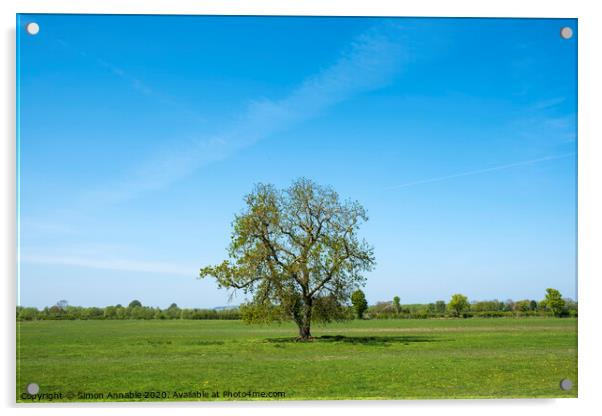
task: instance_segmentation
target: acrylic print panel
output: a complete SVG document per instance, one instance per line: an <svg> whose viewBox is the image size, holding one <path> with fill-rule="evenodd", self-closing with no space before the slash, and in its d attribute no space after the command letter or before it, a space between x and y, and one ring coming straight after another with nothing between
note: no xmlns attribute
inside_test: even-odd
<svg viewBox="0 0 602 416"><path fill-rule="evenodd" d="M499 19L72 15L18 15L18 215L17 402L293 400L577 397L576 154L577 21L573 19Z"/></svg>

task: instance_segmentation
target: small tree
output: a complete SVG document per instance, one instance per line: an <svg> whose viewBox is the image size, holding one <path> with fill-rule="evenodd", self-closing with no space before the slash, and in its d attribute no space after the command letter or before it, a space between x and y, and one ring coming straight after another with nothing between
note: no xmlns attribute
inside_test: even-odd
<svg viewBox="0 0 602 416"><path fill-rule="evenodd" d="M116 315L116 310L118 309L114 306L108 306L104 308L104 318L107 319L114 319Z"/></svg>
<svg viewBox="0 0 602 416"><path fill-rule="evenodd" d="M562 298L561 293L557 290L549 287L546 291L545 303L546 309L551 311L554 316L558 317L562 315L565 307L565 302Z"/></svg>
<svg viewBox="0 0 602 416"><path fill-rule="evenodd" d="M525 299L526 300L520 300L516 302L515 301L514 308L515 311L526 312L530 310L531 310L531 303L529 300Z"/></svg>
<svg viewBox="0 0 602 416"><path fill-rule="evenodd" d="M172 303L169 307L165 312L165 315L170 319L177 319L181 316L181 311L179 307L178 307L176 303Z"/></svg>
<svg viewBox="0 0 602 416"><path fill-rule="evenodd" d="M393 299L393 304L396 314L398 314L398 316L401 312L401 309L400 298L397 296L396 295Z"/></svg>
<svg viewBox="0 0 602 416"><path fill-rule="evenodd" d="M132 300L128 306L128 308L133 309L135 307L141 307L142 305L140 301L138 300Z"/></svg>
<svg viewBox="0 0 602 416"><path fill-rule="evenodd" d="M61 300L57 302L56 306L60 308L61 310L65 310L68 306L68 301L66 300Z"/></svg>
<svg viewBox="0 0 602 416"><path fill-rule="evenodd" d="M353 315L349 313L350 311L348 306L341 304L339 300L333 295L325 295L327 296L317 297L314 303L314 308L312 316L312 320L322 323L326 323L336 321L342 321L348 319L352 319Z"/></svg>
<svg viewBox="0 0 602 416"><path fill-rule="evenodd" d="M437 300L435 304L435 309L437 313L441 314L445 314L447 306L446 305L445 301L441 300Z"/></svg>
<svg viewBox="0 0 602 416"><path fill-rule="evenodd" d="M467 311L470 307L467 297L461 294L454 294L449 302L448 307L453 316L460 317L463 312Z"/></svg>
<svg viewBox="0 0 602 416"><path fill-rule="evenodd" d="M54 305L47 309L47 314L49 319L60 319L63 317L63 313L64 311L61 307L57 305Z"/></svg>
<svg viewBox="0 0 602 416"><path fill-rule="evenodd" d="M357 319L362 319L364 312L368 309L368 304L364 292L359 289L352 293L351 299L352 305Z"/></svg>

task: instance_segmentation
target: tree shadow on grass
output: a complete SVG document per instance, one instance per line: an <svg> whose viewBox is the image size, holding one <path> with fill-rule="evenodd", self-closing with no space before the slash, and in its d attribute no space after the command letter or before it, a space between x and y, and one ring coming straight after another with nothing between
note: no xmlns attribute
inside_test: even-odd
<svg viewBox="0 0 602 416"><path fill-rule="evenodd" d="M436 338L431 336L413 336L409 335L403 336L355 336L333 335L324 335L322 336L314 337L306 342L344 343L366 345L381 345L400 344L409 345L410 343L433 342L441 341ZM299 338L291 337L287 337L285 338L270 338L266 339L266 342L279 344L290 343L302 343Z"/></svg>

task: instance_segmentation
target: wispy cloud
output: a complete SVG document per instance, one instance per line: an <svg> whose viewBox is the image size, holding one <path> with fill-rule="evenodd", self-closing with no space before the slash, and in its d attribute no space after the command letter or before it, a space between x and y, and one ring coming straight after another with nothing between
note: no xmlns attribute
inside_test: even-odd
<svg viewBox="0 0 602 416"><path fill-rule="evenodd" d="M77 54L117 77L130 86L135 91L159 103L172 107L185 114L199 121L204 121L203 116L186 104L185 105L159 91L155 88L153 88L141 79L133 75L121 67L103 58L97 56L87 51L82 50L61 39L56 38L55 41L64 48L69 50L73 53Z"/></svg>
<svg viewBox="0 0 602 416"><path fill-rule="evenodd" d="M109 270L134 272L153 273L176 276L183 276L190 277L195 276L198 271L198 267L187 267L180 265L160 262L128 260L113 258L102 259L93 257L77 256L31 255L21 256L20 262L33 264L54 265L69 266Z"/></svg>
<svg viewBox="0 0 602 416"><path fill-rule="evenodd" d="M265 138L319 115L329 108L354 96L386 86L400 70L408 57L408 50L404 44L404 28L394 23L388 23L372 28L358 37L339 56L333 64L303 81L286 96L280 99L259 99L250 102L240 118L232 123L231 127L211 137L189 141L179 148L144 162L130 171L123 179L104 188L93 191L86 196L105 202L115 202L130 199L142 193L163 188L176 181L213 162L220 160Z"/></svg>
<svg viewBox="0 0 602 416"><path fill-rule="evenodd" d="M554 98L546 99L535 102L532 106L532 110L538 111L551 109L566 101L566 97L556 97Z"/></svg>
<svg viewBox="0 0 602 416"><path fill-rule="evenodd" d="M457 178L488 173L503 170L509 169L521 166L531 165L544 162L575 156L575 152L563 154L547 156L535 159L520 161L502 165L499 165L481 169L467 171L453 174L429 178L421 180L409 182L384 188L384 190L395 190L426 184L449 180Z"/></svg>
<svg viewBox="0 0 602 416"><path fill-rule="evenodd" d="M524 143L529 143L538 146L545 146L547 147L560 146L574 143L577 138L577 120L575 114L554 115L543 112L541 113L528 114L516 121L512 127L516 130L517 137L521 139Z"/></svg>
<svg viewBox="0 0 602 416"><path fill-rule="evenodd" d="M129 83L132 88L141 93L145 95L153 95L153 90L141 80L130 75L123 69L118 67L111 63L103 59L91 56L86 52L80 51L80 54L85 57L88 57L92 59L100 66L108 70L113 74L123 79Z"/></svg>

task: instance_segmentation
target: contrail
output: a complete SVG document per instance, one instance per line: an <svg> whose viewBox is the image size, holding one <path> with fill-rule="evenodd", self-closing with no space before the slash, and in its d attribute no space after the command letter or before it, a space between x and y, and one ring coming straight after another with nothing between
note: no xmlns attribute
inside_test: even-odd
<svg viewBox="0 0 602 416"><path fill-rule="evenodd" d="M410 187L412 186L436 182L447 180L455 178L468 176L490 172L502 170L525 165L529 165L546 161L560 159L576 155L575 152L558 155L552 155L540 158L523 161L481 169L469 171L443 176L437 177L391 186L383 189L386 190L392 190Z"/></svg>

